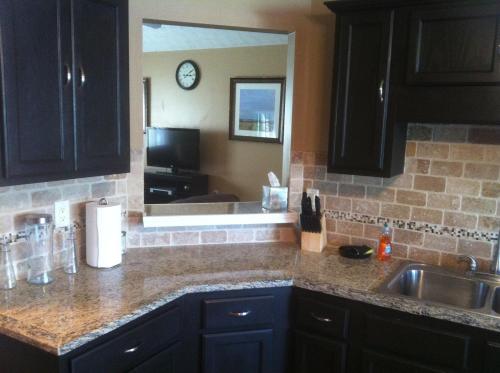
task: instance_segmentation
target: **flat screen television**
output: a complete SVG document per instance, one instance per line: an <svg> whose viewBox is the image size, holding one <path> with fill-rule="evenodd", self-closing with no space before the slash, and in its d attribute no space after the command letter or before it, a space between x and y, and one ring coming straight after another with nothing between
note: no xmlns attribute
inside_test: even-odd
<svg viewBox="0 0 500 373"><path fill-rule="evenodd" d="M172 169L172 173L176 170L199 170L200 164L199 144L200 142L200 129L170 128L160 128L152 127L147 130L147 165Z"/></svg>

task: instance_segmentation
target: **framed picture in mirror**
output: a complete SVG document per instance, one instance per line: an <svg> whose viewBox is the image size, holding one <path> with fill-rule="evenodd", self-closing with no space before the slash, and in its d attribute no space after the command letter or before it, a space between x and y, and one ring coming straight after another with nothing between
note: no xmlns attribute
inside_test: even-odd
<svg viewBox="0 0 500 373"><path fill-rule="evenodd" d="M261 78L248 78L230 78L230 103L229 136L229 140L252 141L283 144L283 120L285 85L285 77Z"/></svg>

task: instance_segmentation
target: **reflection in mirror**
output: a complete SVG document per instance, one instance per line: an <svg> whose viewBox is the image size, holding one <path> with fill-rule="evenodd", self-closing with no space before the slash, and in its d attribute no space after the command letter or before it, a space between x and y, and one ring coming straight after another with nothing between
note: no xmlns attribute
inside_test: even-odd
<svg viewBox="0 0 500 373"><path fill-rule="evenodd" d="M283 134L289 133L284 115L288 53L288 34L197 27L147 22L143 26L144 124L145 131L144 142L146 158L145 173L145 204L174 204L260 201L262 197L262 185L268 185L267 172L272 171L280 178L288 173L288 165L283 162L284 158Z"/></svg>

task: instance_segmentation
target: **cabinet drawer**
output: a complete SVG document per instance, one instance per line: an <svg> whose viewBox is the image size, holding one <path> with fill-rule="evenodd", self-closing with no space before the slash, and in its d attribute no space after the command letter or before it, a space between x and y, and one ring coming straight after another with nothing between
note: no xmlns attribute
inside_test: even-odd
<svg viewBox="0 0 500 373"><path fill-rule="evenodd" d="M470 336L420 325L407 320L391 319L373 315L366 315L365 342L369 347L384 351L403 358L408 358L415 361L421 361L431 365L435 365L462 370L468 369L470 366L471 337Z"/></svg>
<svg viewBox="0 0 500 373"><path fill-rule="evenodd" d="M179 307L175 307L164 314L142 324L104 344L97 347L71 360L72 373L101 372L121 372L136 366L157 351L179 337L181 329L181 311Z"/></svg>
<svg viewBox="0 0 500 373"><path fill-rule="evenodd" d="M273 316L274 296L262 296L226 299L209 299L203 301L203 326L208 329L229 328L247 327L265 324L272 324L274 320Z"/></svg>
<svg viewBox="0 0 500 373"><path fill-rule="evenodd" d="M349 315L349 310L345 308L324 303L305 297L299 297L297 304L297 325L299 328L324 334L340 338L346 338L348 333Z"/></svg>

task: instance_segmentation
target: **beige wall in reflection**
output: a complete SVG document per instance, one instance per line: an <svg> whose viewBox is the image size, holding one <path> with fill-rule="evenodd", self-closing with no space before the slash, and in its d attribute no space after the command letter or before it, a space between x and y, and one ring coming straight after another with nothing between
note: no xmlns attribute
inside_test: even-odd
<svg viewBox="0 0 500 373"><path fill-rule="evenodd" d="M141 29L143 19L152 19L176 22L268 29L293 32L296 34L292 145L293 150L310 151L326 151L330 106L330 97L332 73L334 15L319 0L146 0L130 0L130 53L132 149L139 149L143 147L142 124L142 33Z"/></svg>
<svg viewBox="0 0 500 373"><path fill-rule="evenodd" d="M287 46L266 46L264 47L252 47L153 53L144 53L143 66L143 75L151 78L151 122L154 127L200 128L201 132L201 172L209 175L209 190L235 194L243 201L254 201L261 199L261 186L268 183L266 174L271 170L281 177L282 171L282 158L283 146L279 144L270 144L257 142L229 140L229 102L231 77L249 77L286 76ZM193 90L189 91L182 90L175 81L175 74L178 64L185 59L192 59L200 66L201 78L199 85Z"/></svg>

